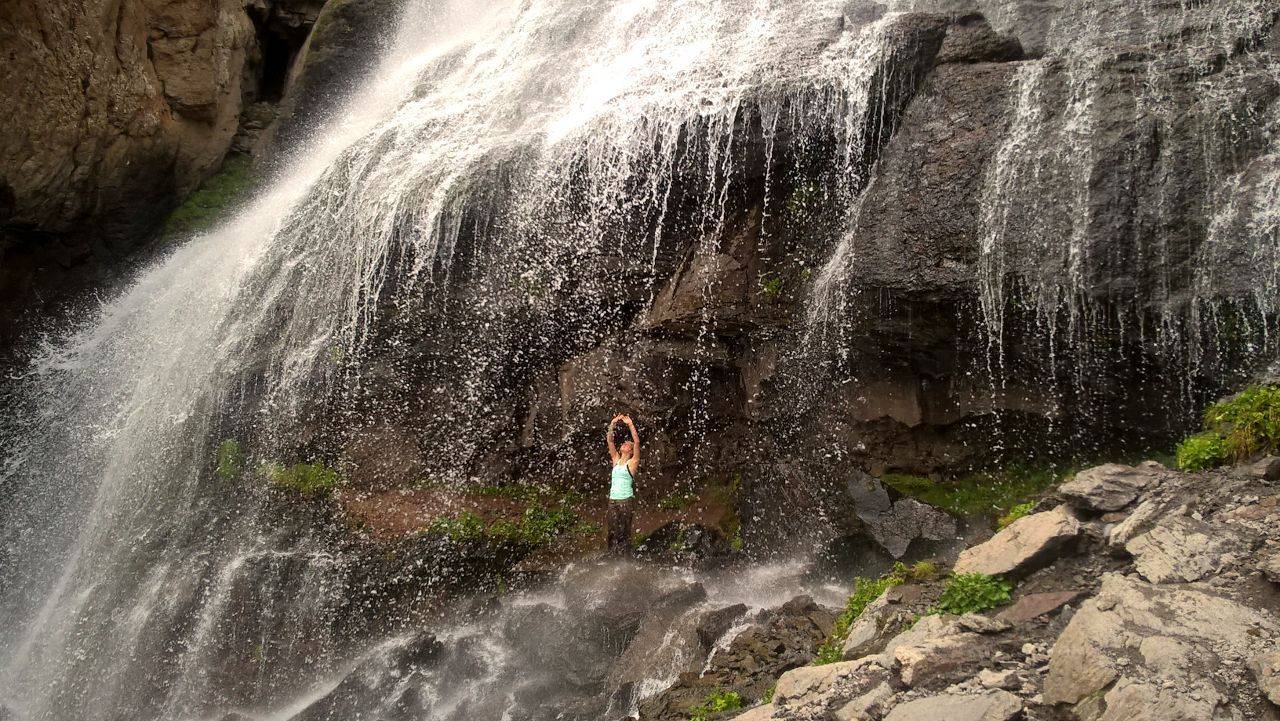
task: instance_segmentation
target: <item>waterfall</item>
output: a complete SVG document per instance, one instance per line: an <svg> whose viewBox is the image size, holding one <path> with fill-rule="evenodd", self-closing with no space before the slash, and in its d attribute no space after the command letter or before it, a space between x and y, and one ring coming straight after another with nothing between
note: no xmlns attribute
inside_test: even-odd
<svg viewBox="0 0 1280 721"><path fill-rule="evenodd" d="M366 649L392 638L347 622L354 569L305 519L283 516L266 498L252 469L232 479L213 472L218 446L229 439L248 451L247 467L306 458L306 447L342 442L342 433L409 405L431 408L429 472L462 483L506 420L497 382L521 374L521 360L591 343L636 310L613 291L638 282L650 299L674 229L714 244L743 182L783 188L797 183L773 146L778 137L836 158L825 193L836 200L854 194L875 99L884 92L893 16L849 23L844 0L777 3L731 0L577 2L550 0L429 10L429 3L410 4L401 37L375 76L307 147L228 222L168 252L97 309L71 337L52 343L5 393L15 408L32 409L7 430L2 486L14 493L0 524L4 628L0 632L0 700L20 719L205 718L230 709L279 708L321 677L339 673ZM380 619L389 630L405 619Z"/></svg>

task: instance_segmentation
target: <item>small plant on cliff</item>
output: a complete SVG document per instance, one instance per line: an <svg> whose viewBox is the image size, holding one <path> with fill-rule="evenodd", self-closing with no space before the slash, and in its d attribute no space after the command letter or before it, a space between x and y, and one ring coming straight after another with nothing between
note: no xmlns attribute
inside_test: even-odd
<svg viewBox="0 0 1280 721"><path fill-rule="evenodd" d="M1036 502L1031 501L1018 504L1012 507L997 520L997 529L1003 529L1023 517L1029 514L1036 506Z"/></svg>
<svg viewBox="0 0 1280 721"><path fill-rule="evenodd" d="M327 496L340 484L340 477L336 471L327 467L321 462L301 463L286 467L277 463L266 464L262 470L262 474L276 486L283 489L290 490L305 496Z"/></svg>
<svg viewBox="0 0 1280 721"><path fill-rule="evenodd" d="M783 279L778 275L774 273L768 273L761 277L760 282L760 287L761 293L768 302L773 303L777 301L781 295L784 285Z"/></svg>
<svg viewBox="0 0 1280 721"><path fill-rule="evenodd" d="M216 454L215 475L224 480L231 480L241 475L245 466L246 459L239 443L234 439L226 439L220 444Z"/></svg>
<svg viewBox="0 0 1280 721"><path fill-rule="evenodd" d="M1177 463L1184 470L1199 470L1216 466L1229 461L1241 461L1257 453L1274 451L1280 447L1280 386L1262 385L1251 387L1226 400L1213 404L1205 411L1203 431L1184 440L1177 449Z"/></svg>
<svg viewBox="0 0 1280 721"><path fill-rule="evenodd" d="M991 609L1008 602L1013 586L1002 578L979 573L966 573L952 576L932 610L937 613L956 614L974 613Z"/></svg>
<svg viewBox="0 0 1280 721"><path fill-rule="evenodd" d="M736 691L717 690L708 695L704 703L690 709L690 721L706 721L712 715L742 708L743 702L740 694Z"/></svg>
<svg viewBox="0 0 1280 721"><path fill-rule="evenodd" d="M462 543L482 539L486 537L488 529L483 519L472 511L463 511L453 516L437 518L428 527L427 532L444 536L455 542Z"/></svg>

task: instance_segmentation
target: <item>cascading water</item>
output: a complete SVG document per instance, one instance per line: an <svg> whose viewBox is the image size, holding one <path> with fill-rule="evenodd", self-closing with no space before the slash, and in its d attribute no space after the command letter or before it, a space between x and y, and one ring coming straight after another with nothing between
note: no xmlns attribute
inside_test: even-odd
<svg viewBox="0 0 1280 721"><path fill-rule="evenodd" d="M665 237L675 231L716 243L728 207L750 172L777 183L774 139L785 133L791 148L834 148L839 181L823 191L836 199L853 193L891 45L892 18L846 23L845 2L765 3L703 0L672 5L632 2L537 2L432 12L411 4L402 38L369 88L261 195L221 228L187 243L145 271L68 340L50 346L9 392L16 407L33 409L8 436L3 485L15 495L3 517L3 609L1 699L19 719L204 718L232 708L276 708L337 671L406 618L350 623L353 570L307 521L273 511L252 471L233 478L211 472L215 450L223 439L237 439L256 463L305 456L376 414L393 415L405 406L428 407L429 470L441 478L464 480L503 425L501 384L520 377L522 360L594 341L617 323L613 287L639 282L653 298L655 268L670 252ZM468 18L443 31L431 18ZM743 147L753 132L763 143Z"/></svg>

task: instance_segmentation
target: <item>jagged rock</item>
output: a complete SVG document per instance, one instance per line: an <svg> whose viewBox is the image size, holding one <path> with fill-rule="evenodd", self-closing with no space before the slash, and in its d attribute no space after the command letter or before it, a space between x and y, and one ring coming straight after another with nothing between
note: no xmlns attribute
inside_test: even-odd
<svg viewBox="0 0 1280 721"><path fill-rule="evenodd" d="M764 704L755 707L733 718L733 721L767 721L772 718L776 708L771 704Z"/></svg>
<svg viewBox="0 0 1280 721"><path fill-rule="evenodd" d="M1222 528L1214 528L1205 523L1186 516L1177 515L1163 518L1150 530L1125 543L1126 550L1135 557L1136 569L1148 580L1155 583L1186 582L1196 581L1218 571L1223 561L1223 556L1236 547L1235 538Z"/></svg>
<svg viewBox="0 0 1280 721"><path fill-rule="evenodd" d="M1280 705L1280 650L1254 657L1250 661L1249 666L1260 689L1265 696L1272 704Z"/></svg>
<svg viewBox="0 0 1280 721"><path fill-rule="evenodd" d="M642 687L645 681L657 681L666 676L672 683L681 673L694 672L702 669L714 638L707 644L704 639L711 629L703 629L711 613L690 612L690 608L706 599L706 594L700 584L667 595L656 601L622 654L611 666L606 680L613 708L632 708L645 697L662 689ZM713 612L716 616L710 622L724 630L727 613ZM723 611L744 611L746 607L738 606Z"/></svg>
<svg viewBox="0 0 1280 721"><path fill-rule="evenodd" d="M1008 629L1008 624L974 614L967 614L963 616L928 615L921 618L913 627L890 640L885 646L884 655L896 662L902 682L910 686L922 686L934 688L967 678L989 658L993 642L988 640L988 635Z"/></svg>
<svg viewBox="0 0 1280 721"><path fill-rule="evenodd" d="M359 665L349 673L330 691L291 717L289 721L326 721L337 718L357 718L370 706L389 701L398 703L408 694L413 693L411 685L403 683L406 679L429 672L445 653L445 646L432 635L420 634L389 649L376 649Z"/></svg>
<svg viewBox="0 0 1280 721"><path fill-rule="evenodd" d="M1021 683L1016 671L1011 669L999 670L989 669L985 669L976 676L978 682L983 686L987 688L996 689L1013 690L1019 687Z"/></svg>
<svg viewBox="0 0 1280 721"><path fill-rule="evenodd" d="M1142 492L1158 485L1162 468L1157 464L1134 467L1117 464L1105 464L1078 472L1075 477L1058 488L1058 493L1068 504L1081 509L1097 512L1117 511L1131 504Z"/></svg>
<svg viewBox="0 0 1280 721"><path fill-rule="evenodd" d="M1242 661L1270 647L1280 630L1277 620L1198 584L1182 587L1159 586L1116 574L1106 575L1098 595L1084 603L1054 644L1044 687L1045 702L1075 704L1097 695L1123 675L1133 678L1139 673L1158 679L1226 677L1243 674ZM1166 666L1133 663L1133 658L1142 656L1142 644L1150 638L1164 638L1178 642L1175 646L1164 640L1146 649L1153 659L1160 658Z"/></svg>
<svg viewBox="0 0 1280 721"><path fill-rule="evenodd" d="M979 695L947 694L917 699L896 705L884 721L1010 721L1022 713L1023 703L1018 697L1005 691L995 690Z"/></svg>
<svg viewBox="0 0 1280 721"><path fill-rule="evenodd" d="M1081 595L1082 591L1059 591L1055 592L1034 593L1021 597L1010 606L999 613L995 618L1012 623L1022 623L1053 612L1074 600Z"/></svg>
<svg viewBox="0 0 1280 721"><path fill-rule="evenodd" d="M866 606L863 611L849 627L842 650L842 658L849 660L857 659L880 650L890 638L897 634L916 617L916 613L908 605L911 601L920 598L922 589L918 586L906 585L889 588L874 601Z"/></svg>
<svg viewBox="0 0 1280 721"><path fill-rule="evenodd" d="M1262 459L1250 465L1248 469L1249 473L1259 478L1269 481L1273 481L1280 480L1280 457L1274 456L1267 456Z"/></svg>
<svg viewBox="0 0 1280 721"><path fill-rule="evenodd" d="M872 689L848 702L836 710L832 715L836 721L869 721L880 718L897 692L889 683L881 683Z"/></svg>
<svg viewBox="0 0 1280 721"><path fill-rule="evenodd" d="M371 71L393 37L395 21L399 18L405 0L329 0L324 6L294 64L276 122L263 136L260 152L271 152L301 138L314 129L315 123L331 114L348 95L354 85Z"/></svg>
<svg viewBox="0 0 1280 721"><path fill-rule="evenodd" d="M858 660L798 668L788 672L779 678L773 702L787 718L799 721L820 721L837 708L879 686L888 680L890 674L879 657L869 657Z"/></svg>
<svg viewBox="0 0 1280 721"><path fill-rule="evenodd" d="M1015 575L1028 573L1050 562L1070 543L1081 534L1081 525L1065 506L1060 506L1054 510L1025 516L1006 527L985 543L970 548L961 553L954 567L956 573L984 573L990 575Z"/></svg>
<svg viewBox="0 0 1280 721"><path fill-rule="evenodd" d="M1191 691L1178 688L1167 688L1122 677L1103 697L1105 709L1097 721L1228 721L1239 718L1225 708L1226 698L1207 683L1196 684Z"/></svg>
<svg viewBox="0 0 1280 721"><path fill-rule="evenodd" d="M672 521L660 527L644 538L636 550L637 554L643 556L661 556L701 560L728 555L731 551L728 539L717 529L698 524L681 521Z"/></svg>
<svg viewBox="0 0 1280 721"><path fill-rule="evenodd" d="M1107 531L1106 540L1109 546L1113 548L1123 548L1129 541L1153 527L1158 520L1170 511L1171 502L1163 500L1149 499L1139 504L1128 516Z"/></svg>
<svg viewBox="0 0 1280 721"><path fill-rule="evenodd" d="M908 686L935 688L944 686L967 677L990 656L991 649L981 634L966 632L949 635L912 644L900 645L893 651L893 659L898 663L900 679Z"/></svg>
<svg viewBox="0 0 1280 721"><path fill-rule="evenodd" d="M943 44L937 55L936 62L940 65L947 63L1000 62L1021 60L1023 56L1023 50L1018 38L996 32L981 15L971 15L959 19L951 25Z"/></svg>
<svg viewBox="0 0 1280 721"><path fill-rule="evenodd" d="M902 496L892 491L878 479L866 473L855 473L846 485L858 517L865 525L866 532L895 559L905 555L912 543L918 539L926 541L943 541L955 538L957 531L956 520L945 512L912 498Z"/></svg>
<svg viewBox="0 0 1280 721"><path fill-rule="evenodd" d="M686 721L691 708L702 703L712 691L732 690L740 693L743 699L749 701L761 698L783 673L806 664L813 658L814 649L829 635L835 618L807 596L799 596L775 609L764 611L742 623L745 627L730 640L718 644L702 671L682 674L672 687L641 703L639 711L642 719L658 721Z"/></svg>
<svg viewBox="0 0 1280 721"><path fill-rule="evenodd" d="M1259 569L1269 581L1276 583L1280 583L1280 553L1273 553L1263 558L1259 565Z"/></svg>

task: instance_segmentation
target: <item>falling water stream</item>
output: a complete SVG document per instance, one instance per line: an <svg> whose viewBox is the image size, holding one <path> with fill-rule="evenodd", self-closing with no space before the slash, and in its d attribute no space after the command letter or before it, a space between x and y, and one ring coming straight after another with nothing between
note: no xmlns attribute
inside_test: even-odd
<svg viewBox="0 0 1280 721"><path fill-rule="evenodd" d="M0 488L11 495L0 510L0 702L20 721L219 718L230 710L282 721L300 713L372 657L410 643L403 619L347 627L352 568L305 520L282 518L247 481L213 475L210 461L222 439L238 438L259 463L295 454L299 438L327 439L370 414L412 405L430 408L427 467L437 478L464 483L511 422L499 400L528 358L591 346L618 326L616 290L633 282L652 301L681 238L720 243L731 209L748 187L795 189L809 154L825 155L823 198L841 224L856 222L858 194L867 177L869 125L880 122L899 18L841 0L633 0L428 3L412 1L380 68L308 144L225 224L168 252L100 306L75 333L42 349L29 369L4 389L6 404L23 412L5 419ZM1072 85L1067 110L1048 116L1039 90L1054 56L1019 68L1014 125L988 178L979 288L986 329L999 346L1011 272L1023 252L1054 261L1019 277L1040 290L1042 321L1049 324L1091 282L1078 255L1081 225L1054 226L1048 249L1031 242L1012 206L1042 183L1071 182L1087 194L1088 156L1046 158L1065 136L1090 133L1090 49L1059 45ZM513 697L485 695L515 685L524 656L498 662L512 641L481 623L432 631L453 641L455 673L415 679L420 707L434 719L522 718ZM1205 274L1237 228L1248 228L1261 327L1275 311L1280 264L1274 139L1270 154L1248 173L1233 168L1215 195ZM838 242L815 278L813 321L839 323L839 310L824 304L858 249ZM747 577L708 579L717 601L744 600ZM792 590L800 573L791 566L759 583ZM1214 282L1203 278L1197 298L1211 299ZM1045 217L1080 219L1085 209Z"/></svg>

